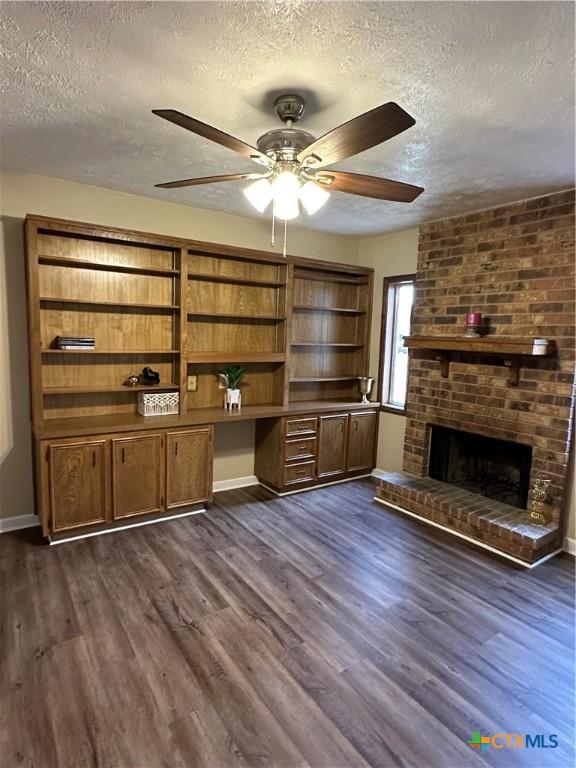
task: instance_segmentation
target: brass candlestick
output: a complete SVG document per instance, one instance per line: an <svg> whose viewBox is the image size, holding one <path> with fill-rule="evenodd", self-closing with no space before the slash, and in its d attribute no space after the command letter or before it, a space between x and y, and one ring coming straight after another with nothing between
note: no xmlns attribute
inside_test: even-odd
<svg viewBox="0 0 576 768"><path fill-rule="evenodd" d="M551 483L551 479L544 479L540 478L534 480L531 491L531 499L529 505L529 519L532 524L537 525L546 525L546 518L544 514L545 506L545 502L548 494L548 490Z"/></svg>

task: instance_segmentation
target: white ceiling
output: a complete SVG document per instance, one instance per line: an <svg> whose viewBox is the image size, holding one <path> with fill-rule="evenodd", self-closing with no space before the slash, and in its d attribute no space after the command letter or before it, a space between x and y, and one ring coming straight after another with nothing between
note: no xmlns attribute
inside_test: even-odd
<svg viewBox="0 0 576 768"><path fill-rule="evenodd" d="M386 203L335 192L322 213L299 220L303 226L344 234L365 235L409 227L428 220L573 186L574 180L574 5L570 2L274 2L3 2L1 23L2 165L8 169L53 176L170 201L255 216L236 183L172 191L154 189L154 183L195 176L258 170L250 161L151 115L152 108L177 108L254 144L258 136L278 124L270 108L275 94L295 89L309 98L309 108L299 126L317 135L383 102L395 100L417 119L414 127L386 143L339 164L337 168L387 177L424 186L426 190L414 204Z"/></svg>

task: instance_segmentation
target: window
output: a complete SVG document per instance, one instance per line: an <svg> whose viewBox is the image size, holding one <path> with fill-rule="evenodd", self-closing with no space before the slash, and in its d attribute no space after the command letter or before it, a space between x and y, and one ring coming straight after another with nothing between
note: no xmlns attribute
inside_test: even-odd
<svg viewBox="0 0 576 768"><path fill-rule="evenodd" d="M414 285L415 275L405 275L384 279L383 296L383 310L381 344L382 342L380 373L380 395L383 408L397 412L403 412L405 408L408 368L408 350L403 345L403 338L410 334L411 315L414 295Z"/></svg>

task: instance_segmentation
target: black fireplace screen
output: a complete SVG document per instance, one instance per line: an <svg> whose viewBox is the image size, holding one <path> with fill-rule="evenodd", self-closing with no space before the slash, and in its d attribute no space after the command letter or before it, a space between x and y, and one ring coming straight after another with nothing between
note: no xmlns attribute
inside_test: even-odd
<svg viewBox="0 0 576 768"><path fill-rule="evenodd" d="M428 470L430 477L497 500L525 509L527 505L532 454L532 447L524 445L448 428L432 425L429 465Z"/></svg>

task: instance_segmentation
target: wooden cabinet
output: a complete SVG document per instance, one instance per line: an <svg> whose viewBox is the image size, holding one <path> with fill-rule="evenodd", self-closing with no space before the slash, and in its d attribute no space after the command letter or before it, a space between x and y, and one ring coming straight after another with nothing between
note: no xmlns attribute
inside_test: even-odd
<svg viewBox="0 0 576 768"><path fill-rule="evenodd" d="M352 412L320 413L297 417L287 417L264 419L257 422L256 435L255 472L259 480L266 486L279 493L290 492L326 483L368 474L374 465L377 412L373 410L359 410Z"/></svg>
<svg viewBox="0 0 576 768"><path fill-rule="evenodd" d="M39 494L44 535L51 536L76 529L111 526L135 517L160 515L174 508L197 507L210 498L212 485L213 425L204 425L179 431L163 430L102 435L81 439L67 438L41 441L38 456L41 463Z"/></svg>
<svg viewBox="0 0 576 768"><path fill-rule="evenodd" d="M372 469L374 465L374 457L377 421L377 413L373 411L364 413L351 413L349 419L349 426L347 460L347 470L352 471L366 469Z"/></svg>
<svg viewBox="0 0 576 768"><path fill-rule="evenodd" d="M213 451L212 446L212 427L203 427L182 431L168 432L166 438L166 507L170 509L206 500L211 496L212 480Z"/></svg>
<svg viewBox="0 0 576 768"><path fill-rule="evenodd" d="M331 414L320 416L317 478L325 478L337 476L346 472L347 439L348 429L348 414Z"/></svg>
<svg viewBox="0 0 576 768"><path fill-rule="evenodd" d="M117 519L161 511L163 506L163 442L164 438L162 434L147 434L112 439L113 493L113 517Z"/></svg>
<svg viewBox="0 0 576 768"><path fill-rule="evenodd" d="M82 526L106 522L108 514L107 491L107 468L106 439L96 439L82 442L71 441L67 443L50 445L46 450L46 457L48 465L44 495L47 499L52 530L56 532Z"/></svg>

